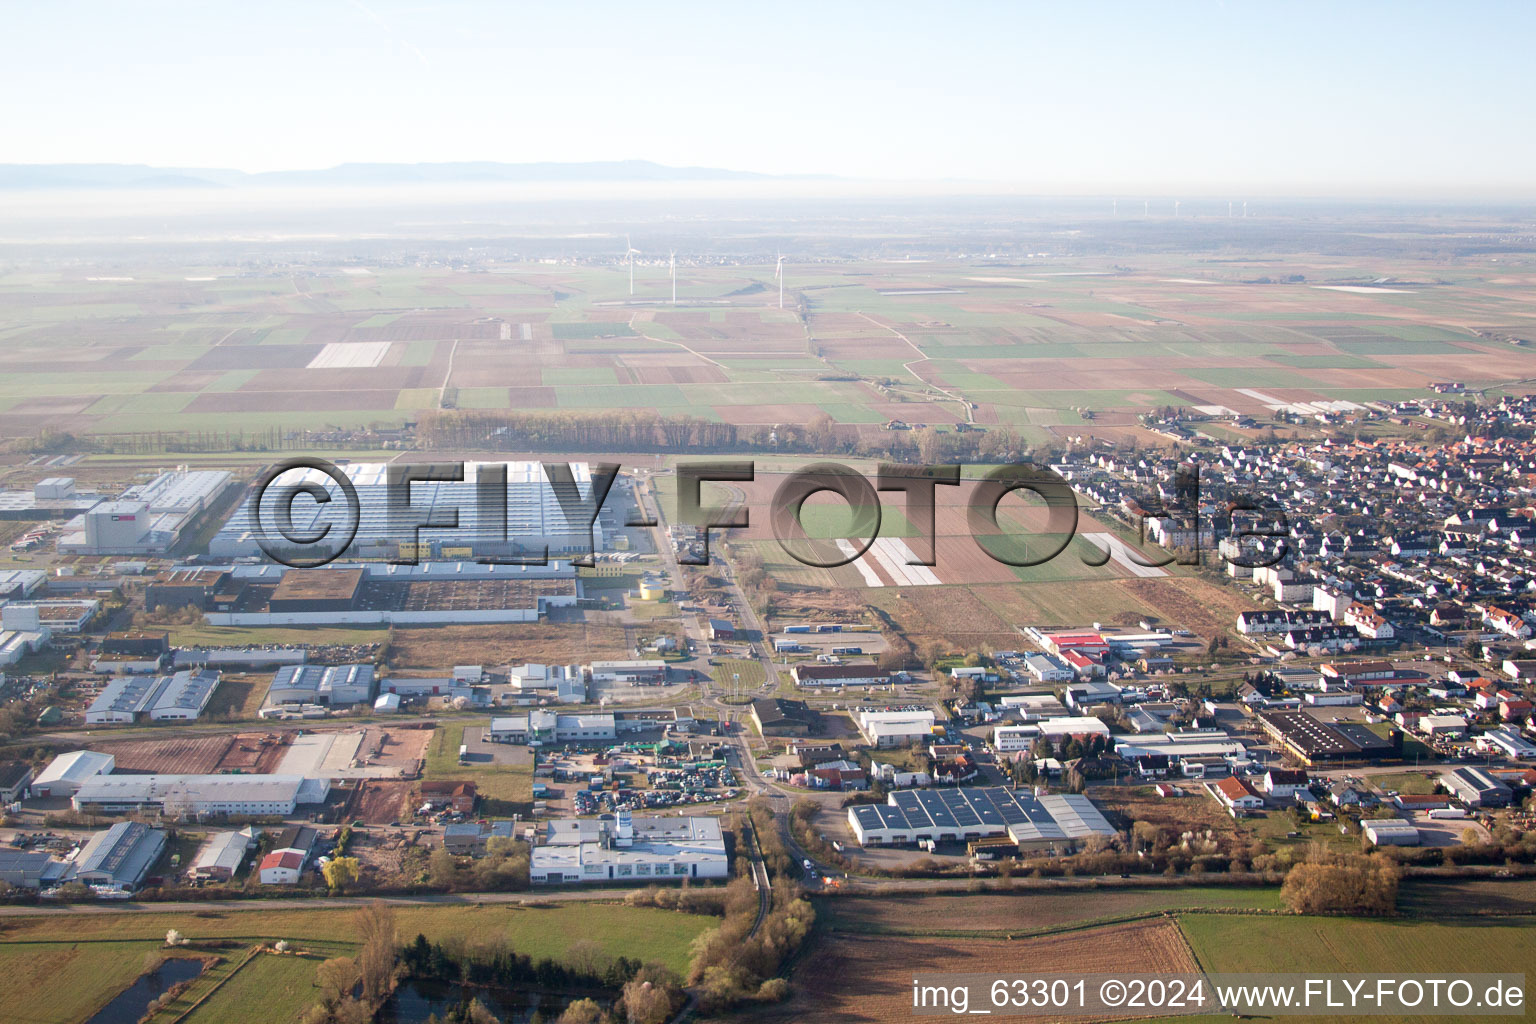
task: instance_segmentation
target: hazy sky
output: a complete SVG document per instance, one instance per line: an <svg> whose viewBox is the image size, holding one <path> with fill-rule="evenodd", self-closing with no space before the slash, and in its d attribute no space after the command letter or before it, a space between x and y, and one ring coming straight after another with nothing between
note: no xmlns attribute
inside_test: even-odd
<svg viewBox="0 0 1536 1024"><path fill-rule="evenodd" d="M1117 186L1357 193L1531 192L1536 155L1530 67L1536 4L1384 3L985 4L815 3L419 3L366 0L241 2L59 2L8 5L0 41L0 162L129 162L258 170L323 167L346 161L559 160L648 159L669 164L896 179L985 178L1040 191L1113 191Z"/></svg>

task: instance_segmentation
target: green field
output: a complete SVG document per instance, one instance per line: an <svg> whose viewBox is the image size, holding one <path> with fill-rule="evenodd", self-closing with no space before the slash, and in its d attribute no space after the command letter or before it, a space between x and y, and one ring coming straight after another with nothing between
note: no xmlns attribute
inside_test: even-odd
<svg viewBox="0 0 1536 1024"><path fill-rule="evenodd" d="M291 269L210 268L194 279L181 268L138 266L130 281L91 281L63 271L26 269L0 274L0 439L50 429L92 434L285 430L395 426L436 407L444 387L461 409L651 410L739 424L747 435L827 413L865 442L892 438L883 425L893 418L946 430L969 411L984 428L1010 427L1032 443L1127 426L1137 413L1161 405L1218 404L1265 416L1261 402L1239 389L1283 390L1285 399L1389 400L1423 395L1451 359L1469 359L1470 385L1497 385L1530 377L1527 353L1444 325L1505 322L1524 299L1519 284L1439 267L1432 289L1365 295L1321 291L1308 281L1249 286L1236 271L1183 255L1164 253L1128 269L1108 259L1035 260L1025 272L991 272L968 261L826 262L795 267L782 311L769 267L722 264L689 267L679 280L680 305L672 306L667 278L638 267L633 298L626 267L580 262L501 264L494 271L397 266L358 275L312 275L297 289ZM325 343L387 344L380 365L343 371L307 368ZM1374 260L1334 260L1325 270L1286 258L1323 277L1368 278L1386 269ZM1155 383L1139 384L1137 365L1157 368ZM1390 369L1390 387L1375 386L1369 374ZM1223 286L1191 288L1180 274ZM1108 373L1096 371L1111 360L1132 361Z"/></svg>
<svg viewBox="0 0 1536 1024"><path fill-rule="evenodd" d="M737 687L751 689L763 685L766 681L766 672L761 663L755 660L739 659L722 659L719 665L712 670L712 675L718 684L727 688Z"/></svg>
<svg viewBox="0 0 1536 1024"><path fill-rule="evenodd" d="M184 1009L222 979L223 985L190 1019L202 1024L221 1024L225 1021L286 1024L310 1001L316 960L289 959L263 954L235 972L250 946L285 938L298 950L329 956L349 954L354 934L352 909L70 913L67 939L57 939L61 924L54 915L9 919L0 944L0 968L6 980L1 1019L19 1024L78 1024L132 982L144 970L146 955L161 953L167 928L180 929L189 940L188 955L197 955L200 940L235 939L240 946L212 951L226 962L201 976L172 1010ZM562 959L577 941L590 940L608 957L624 956L663 963L676 970L685 970L692 940L716 923L717 918L615 904L580 903L546 907L409 905L396 907L397 932L404 943L420 932L435 941L466 934L484 941L501 941L533 959Z"/></svg>
<svg viewBox="0 0 1536 1024"><path fill-rule="evenodd" d="M315 980L320 958L260 953L247 962L185 1018L188 1024L288 1024L298 1019L306 1008L317 1001L320 992Z"/></svg>
<svg viewBox="0 0 1536 1024"><path fill-rule="evenodd" d="M1439 976L1453 972L1520 972L1536 960L1536 917L1502 919L1496 924L1473 920L1461 925L1422 920L1374 920L1304 917L1244 917L1194 914L1180 916L1180 924L1203 970L1218 973L1356 973L1387 972L1406 975ZM1353 1017L1287 1017L1283 1020L1314 1020L1404 1021L1424 1018L1378 1015ZM1491 1018L1472 1015L1435 1017L1439 1020L1473 1021Z"/></svg>
<svg viewBox="0 0 1536 1024"><path fill-rule="evenodd" d="M489 719L480 721L444 723L435 730L426 754L423 777L432 780L452 780L473 779L483 803L483 812L503 816L515 813L526 813L532 800L532 765L492 765L477 763L471 766L459 766L458 755L466 725L489 725Z"/></svg>

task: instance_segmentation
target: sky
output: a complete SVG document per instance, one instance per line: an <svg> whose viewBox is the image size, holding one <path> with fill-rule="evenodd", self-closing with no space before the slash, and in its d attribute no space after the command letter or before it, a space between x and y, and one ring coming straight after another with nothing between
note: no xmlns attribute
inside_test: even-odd
<svg viewBox="0 0 1536 1024"><path fill-rule="evenodd" d="M1111 192L1121 188L1351 195L1529 195L1536 161L1530 64L1536 4L1326 3L796 3L432 3L377 0L266 0L259 4L142 0L134 2L10 3L0 49L0 163L100 162L267 170L329 167L344 162L651 160L666 164L869 179L986 181L1035 192Z"/></svg>

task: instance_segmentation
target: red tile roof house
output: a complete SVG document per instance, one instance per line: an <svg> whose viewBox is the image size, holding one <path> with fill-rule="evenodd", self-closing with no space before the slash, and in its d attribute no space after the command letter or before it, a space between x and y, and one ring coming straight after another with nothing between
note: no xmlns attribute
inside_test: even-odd
<svg viewBox="0 0 1536 1024"><path fill-rule="evenodd" d="M281 850L267 854L260 863L259 872L261 884L294 884L298 882L305 862L305 855L295 850Z"/></svg>
<svg viewBox="0 0 1536 1024"><path fill-rule="evenodd" d="M1234 776L1228 776L1211 785L1211 790L1218 800L1233 811L1241 811L1262 809L1265 804L1263 797L1253 790L1246 781Z"/></svg>

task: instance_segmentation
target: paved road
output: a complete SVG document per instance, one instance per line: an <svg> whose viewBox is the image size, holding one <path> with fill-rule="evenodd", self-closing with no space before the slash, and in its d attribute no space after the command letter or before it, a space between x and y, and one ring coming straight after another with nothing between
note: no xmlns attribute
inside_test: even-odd
<svg viewBox="0 0 1536 1024"><path fill-rule="evenodd" d="M396 896L375 896L140 902L135 900L27 905L0 905L0 917L67 916L108 913L188 913L206 911L314 910L354 908L378 901L393 905L514 905L595 901L621 901L634 890L630 888L614 889L605 888L538 892L461 893Z"/></svg>

